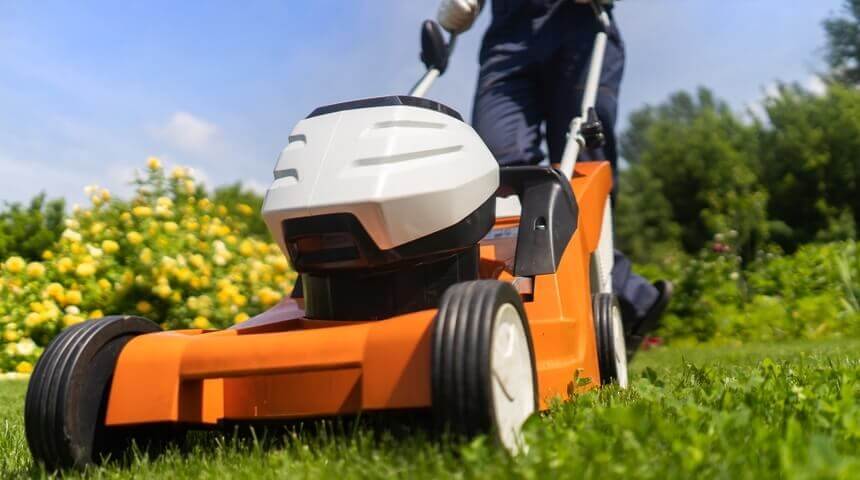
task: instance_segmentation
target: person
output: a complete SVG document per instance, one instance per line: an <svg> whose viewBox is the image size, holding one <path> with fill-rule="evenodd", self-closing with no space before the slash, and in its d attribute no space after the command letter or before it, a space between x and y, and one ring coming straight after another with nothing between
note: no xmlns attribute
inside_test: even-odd
<svg viewBox="0 0 860 480"><path fill-rule="evenodd" d="M588 0L492 0L492 21L484 36L480 54L480 69L473 113L473 125L501 166L536 165L546 160L542 145L545 138L550 164L560 163L571 121L579 112L593 46L600 25ZM656 328L672 294L672 283L662 280L652 284L632 271L631 262L617 250L611 279L621 307L629 357L639 348L645 336ZM603 1L612 20L596 107L597 116L603 124L606 140L601 152L586 151L579 157L582 161L608 159L616 173L618 156L615 129L618 106L618 96L625 63L624 44L612 13L613 4ZM453 34L463 33L471 27L484 6L484 0L441 0L437 17L441 26Z"/></svg>

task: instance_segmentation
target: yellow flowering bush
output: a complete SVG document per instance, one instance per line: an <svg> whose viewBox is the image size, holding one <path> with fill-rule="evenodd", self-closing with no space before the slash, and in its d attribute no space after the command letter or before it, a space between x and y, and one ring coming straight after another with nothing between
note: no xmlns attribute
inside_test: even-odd
<svg viewBox="0 0 860 480"><path fill-rule="evenodd" d="M245 320L277 303L297 277L277 246L251 222L259 221L253 208L245 203L220 202L192 178L187 169L179 167L166 174L159 159L150 157L144 174L136 180L136 193L130 201L117 200L106 190L91 186L85 189L92 203L86 208L77 207L65 221L65 229L53 247L43 253L41 262L30 262L14 255L0 264L0 371L29 373L43 349L60 330L88 319L113 314L136 314L152 319L166 328L222 328Z"/></svg>

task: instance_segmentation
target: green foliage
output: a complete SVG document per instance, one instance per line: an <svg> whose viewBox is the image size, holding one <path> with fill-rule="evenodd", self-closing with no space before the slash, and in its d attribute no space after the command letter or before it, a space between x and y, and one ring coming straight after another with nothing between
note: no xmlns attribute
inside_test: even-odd
<svg viewBox="0 0 860 480"><path fill-rule="evenodd" d="M833 83L823 95L816 95L797 86L784 85L764 103L766 119L745 123L707 90L700 90L696 97L680 92L658 107L646 107L631 116L631 128L622 136L622 153L632 166L621 173L619 207L617 211L619 245L637 261L652 261L673 244L692 255L711 245L716 234L733 234L733 247L746 263L753 261L756 253L773 241L788 253L807 243L854 239L860 217L860 120L860 91Z"/></svg>
<svg viewBox="0 0 860 480"><path fill-rule="evenodd" d="M762 146L760 156L763 165L761 179L770 194L768 214L786 227L776 232L774 239L787 250L792 250L807 242L854 238L857 223L860 219L860 112L860 92L834 83L823 96L816 96L797 87L782 86L778 95L770 97L765 104L770 125L760 125L759 130Z"/></svg>
<svg viewBox="0 0 860 480"><path fill-rule="evenodd" d="M841 82L852 84L860 84L860 0L844 0L844 16L830 18L824 22L824 28L828 38L827 53L827 59L834 78Z"/></svg>
<svg viewBox="0 0 860 480"><path fill-rule="evenodd" d="M663 193L663 182L656 176L651 174L645 166L637 164L622 172L615 214L617 219L615 229L618 248L641 262L654 262L680 250L681 226L673 220L672 205Z"/></svg>
<svg viewBox="0 0 860 480"><path fill-rule="evenodd" d="M247 233L262 238L269 238L270 234L261 215L263 199L259 194L243 187L241 183L237 183L216 188L214 192L214 202L218 204L233 206L235 210L237 205L245 205L250 207L254 214L246 218Z"/></svg>
<svg viewBox="0 0 860 480"><path fill-rule="evenodd" d="M20 256L26 259L35 260L40 258L43 251L51 247L58 238L63 229L64 209L65 204L63 200L57 200L47 201L44 192L33 198L27 206L19 203L8 204L4 211L0 212L0 261L14 255Z"/></svg>
<svg viewBox="0 0 860 480"><path fill-rule="evenodd" d="M434 438L412 424L402 427L403 417L371 422L365 416L356 424L337 421L308 421L287 429L260 430L245 440L208 432L194 432L184 453L175 449L155 460L138 454L127 467L115 464L62 475L69 478L382 478L525 478L595 479L768 478L855 478L860 465L860 358L857 341L664 350L642 353L635 362L630 391L611 388L579 395L571 402L555 404L550 412L530 420L525 430L530 447L527 453L512 459L482 436L469 442ZM31 462L24 437L22 407L26 384L8 381L0 383L0 478L43 478L49 475Z"/></svg>
<svg viewBox="0 0 860 480"><path fill-rule="evenodd" d="M631 116L631 129L624 133L622 140L622 154L633 166L622 174L621 184L623 191L619 209L620 245L630 247L629 253L636 259L649 259L649 242L663 237L669 244L679 242L686 252L696 252L710 244L716 233L737 231L737 243L746 259L767 240L769 234L766 214L767 194L758 181L757 138L755 130L738 119L727 106L706 89L700 89L695 96L682 92L674 95L665 103L657 107L646 107ZM635 239L642 231L646 233L645 242Z"/></svg>
<svg viewBox="0 0 860 480"><path fill-rule="evenodd" d="M668 257L656 264L642 268L641 272L652 278L672 278L676 283L676 292L659 334L671 342L700 341L767 341L806 338L811 339L836 336L855 336L860 334L860 309L858 305L860 270L860 255L856 241L805 246L788 256L771 252L763 253L752 263L742 266L740 257L730 252L705 251L694 257L680 256Z"/></svg>

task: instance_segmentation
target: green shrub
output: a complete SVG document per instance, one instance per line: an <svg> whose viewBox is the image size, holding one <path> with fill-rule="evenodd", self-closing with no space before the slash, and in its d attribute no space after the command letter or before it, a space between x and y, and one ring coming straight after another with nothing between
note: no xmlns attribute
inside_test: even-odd
<svg viewBox="0 0 860 480"><path fill-rule="evenodd" d="M65 204L63 200L57 200L47 201L44 192L33 198L28 206L18 203L8 204L0 214L0 261L14 255L31 260L36 260L40 258L43 251L51 247L58 238L63 229L64 211Z"/></svg>
<svg viewBox="0 0 860 480"><path fill-rule="evenodd" d="M706 251L695 257L676 256L640 269L649 278L670 278L676 282L676 293L659 333L670 341L757 341L848 336L860 335L860 309L857 302L860 291L860 258L856 241L805 245L793 254L762 253L756 261L742 268L740 258L729 251L720 252Z"/></svg>

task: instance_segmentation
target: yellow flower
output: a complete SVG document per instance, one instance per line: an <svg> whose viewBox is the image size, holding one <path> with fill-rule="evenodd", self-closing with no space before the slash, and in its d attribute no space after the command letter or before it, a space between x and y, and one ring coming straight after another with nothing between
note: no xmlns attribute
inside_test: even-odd
<svg viewBox="0 0 860 480"><path fill-rule="evenodd" d="M241 214L245 216L250 216L254 213L253 208L246 204L239 204L237 207L237 211Z"/></svg>
<svg viewBox="0 0 860 480"><path fill-rule="evenodd" d="M254 254L254 247L252 242L248 240L243 240L239 246L239 252L242 256L249 257Z"/></svg>
<svg viewBox="0 0 860 480"><path fill-rule="evenodd" d="M199 329L207 329L211 327L210 323L206 317L200 316L198 316L193 320L192 325L193 327Z"/></svg>
<svg viewBox="0 0 860 480"><path fill-rule="evenodd" d="M133 215L140 217L147 217L151 216L153 212L151 208L147 206L135 206L132 210Z"/></svg>
<svg viewBox="0 0 860 480"><path fill-rule="evenodd" d="M14 256L7 259L5 263L5 266L8 271L12 273L19 273L25 268L26 264L22 258L18 256Z"/></svg>
<svg viewBox="0 0 860 480"><path fill-rule="evenodd" d="M66 273L70 271L74 268L74 264L72 260L67 257L63 257L58 260L57 264L57 268L60 273Z"/></svg>
<svg viewBox="0 0 860 480"><path fill-rule="evenodd" d="M137 303L136 308L140 313L146 314L152 311L152 306L149 302L145 301L141 301Z"/></svg>
<svg viewBox="0 0 860 480"><path fill-rule="evenodd" d="M105 317L102 311L97 309L91 312L90 313L89 318L93 319L97 319Z"/></svg>
<svg viewBox="0 0 860 480"><path fill-rule="evenodd" d="M110 254L116 253L120 249L119 245L116 241L110 240L104 240L101 245L102 249L105 253Z"/></svg>
<svg viewBox="0 0 860 480"><path fill-rule="evenodd" d="M76 275L83 278L91 276L95 274L96 270L96 266L91 263L87 262L79 265L76 269Z"/></svg>
<svg viewBox="0 0 860 480"><path fill-rule="evenodd" d="M171 295L172 291L170 285L166 283L161 283L152 288L152 292L163 299L167 299Z"/></svg>
<svg viewBox="0 0 860 480"><path fill-rule="evenodd" d="M140 260L143 264L148 265L152 262L152 253L151 249L147 248L144 248L141 252L139 256Z"/></svg>
<svg viewBox="0 0 860 480"><path fill-rule="evenodd" d="M89 230L92 235L99 235L106 227L105 223L100 222L96 222L91 226Z"/></svg>
<svg viewBox="0 0 860 480"><path fill-rule="evenodd" d="M234 318L234 324L238 324L243 322L249 319L250 318L248 314L244 312L239 312Z"/></svg>
<svg viewBox="0 0 860 480"><path fill-rule="evenodd" d="M50 284L45 288L44 293L48 296L59 302L63 302L65 297L65 288L60 284L55 282Z"/></svg>
<svg viewBox="0 0 860 480"><path fill-rule="evenodd" d="M120 218L122 221L127 223L131 221L132 217L130 213L128 212L123 212L120 216Z"/></svg>
<svg viewBox="0 0 860 480"><path fill-rule="evenodd" d="M163 224L163 229L164 227L165 232L171 233L175 233L178 229L179 228L177 224L176 223L172 221L168 221Z"/></svg>
<svg viewBox="0 0 860 480"><path fill-rule="evenodd" d="M239 294L237 294L233 296L233 302L235 306L241 307L245 306L247 303L247 297L243 295Z"/></svg>
<svg viewBox="0 0 860 480"><path fill-rule="evenodd" d="M19 336L18 332L12 329L8 329L4 331L3 338L8 342L13 342L18 340Z"/></svg>
<svg viewBox="0 0 860 480"><path fill-rule="evenodd" d="M63 317L63 324L68 327L81 323L86 320L83 317L77 314L68 314Z"/></svg>
<svg viewBox="0 0 860 480"><path fill-rule="evenodd" d="M18 363L16 367L16 372L23 374L28 374L32 372L33 368L32 364L26 361L21 361L23 362Z"/></svg>
<svg viewBox="0 0 860 480"><path fill-rule="evenodd" d="M187 194L192 194L194 193L196 189L196 185L195 185L193 180L187 179L189 180L185 180L183 185L185 190Z"/></svg>
<svg viewBox="0 0 860 480"><path fill-rule="evenodd" d="M39 325L43 322L43 318L41 314L34 312L30 312L25 318L25 326L29 328L33 328Z"/></svg>
<svg viewBox="0 0 860 480"><path fill-rule="evenodd" d="M187 283L191 278L193 274L186 266L175 271L174 275L176 279L183 283Z"/></svg>
<svg viewBox="0 0 860 480"><path fill-rule="evenodd" d="M107 279L103 278L100 278L97 283L100 289L104 291L107 291L112 289L112 284Z"/></svg>
<svg viewBox="0 0 860 480"><path fill-rule="evenodd" d="M137 245L143 242L143 237L140 233L133 231L129 232L126 236L127 240L133 245Z"/></svg>
<svg viewBox="0 0 860 480"><path fill-rule="evenodd" d="M205 261L203 256L199 254L194 254L189 258L189 263L190 261L191 265L197 268L201 268L205 265Z"/></svg>
<svg viewBox="0 0 860 480"><path fill-rule="evenodd" d="M33 278L40 278L44 275L45 271L45 267L40 263L35 262L31 262L31 263L27 265L26 272L28 277Z"/></svg>
<svg viewBox="0 0 860 480"><path fill-rule="evenodd" d="M106 189L102 189L101 192L101 196L102 200L107 201L108 201L111 199L111 195L110 191Z"/></svg>
<svg viewBox="0 0 860 480"><path fill-rule="evenodd" d="M147 158L147 165L150 170L158 170L162 167L160 159L154 156L151 156Z"/></svg>
<svg viewBox="0 0 860 480"><path fill-rule="evenodd" d="M65 301L63 302L67 305L79 305L82 301L82 293L78 290L68 290L65 294Z"/></svg>
<svg viewBox="0 0 860 480"><path fill-rule="evenodd" d="M54 258L54 253L49 250L45 250L42 254L42 259L45 260L50 260Z"/></svg>
<svg viewBox="0 0 860 480"><path fill-rule="evenodd" d="M265 287L259 291L258 295L261 303L265 306L269 306L273 305L282 299L282 295L267 287Z"/></svg>
<svg viewBox="0 0 860 480"><path fill-rule="evenodd" d="M188 173L186 169L185 168L180 166L177 166L172 169L171 173L171 177L178 180L186 177Z"/></svg>

